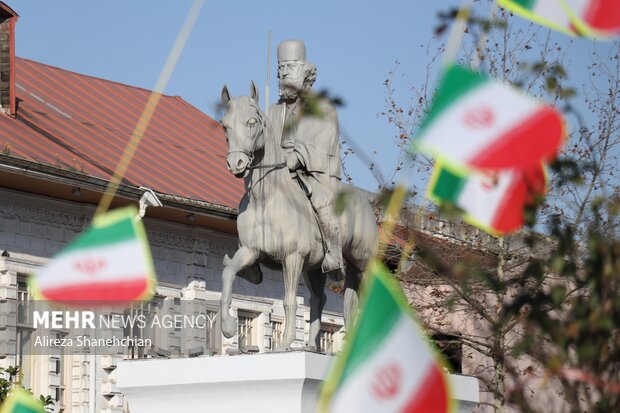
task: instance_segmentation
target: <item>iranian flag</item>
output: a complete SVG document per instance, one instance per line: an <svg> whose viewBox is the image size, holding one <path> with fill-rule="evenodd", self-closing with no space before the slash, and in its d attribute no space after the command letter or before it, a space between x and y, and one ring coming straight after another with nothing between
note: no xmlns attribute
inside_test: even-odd
<svg viewBox="0 0 620 413"><path fill-rule="evenodd" d="M21 388L16 388L11 391L0 409L0 413L45 413L44 407L35 397L25 390Z"/></svg>
<svg viewBox="0 0 620 413"><path fill-rule="evenodd" d="M620 34L620 2L616 0L497 0L501 6L528 19L556 30L569 34L596 37L607 37Z"/></svg>
<svg viewBox="0 0 620 413"><path fill-rule="evenodd" d="M155 285L155 273L148 243L142 221L136 219L137 211L133 206L110 212L94 219L92 227L83 233L55 257L47 266L40 270L32 280L34 290L40 298L76 305L121 305L129 301L149 298Z"/></svg>
<svg viewBox="0 0 620 413"><path fill-rule="evenodd" d="M468 222L494 235L500 235L515 231L523 226L525 209L534 203L537 197L543 196L546 190L546 174L544 168L541 164L524 170L509 170L481 172L477 171L464 175L440 161L436 166L428 187L428 196L436 203L440 205L448 203L461 209L465 212L464 219Z"/></svg>
<svg viewBox="0 0 620 413"><path fill-rule="evenodd" d="M578 34L577 30L570 16L570 14L562 0L498 0L499 5L527 19L561 32L572 35ZM568 0L572 2L586 2L583 0Z"/></svg>
<svg viewBox="0 0 620 413"><path fill-rule="evenodd" d="M413 140L413 145L453 164L461 166L465 169L504 169L527 168L555 158L564 139L565 131L562 117L555 109L529 97L516 89L481 74L453 64L444 72L431 109L417 135Z"/></svg>
<svg viewBox="0 0 620 413"><path fill-rule="evenodd" d="M389 278L385 269L377 264L371 264L369 271L370 277L365 288L365 297L355 326L351 332L343 354L337 358L329 378L324 384L319 405L319 412L394 413L444 413L452 410L447 379L437 358L415 320L405 298L397 284Z"/></svg>

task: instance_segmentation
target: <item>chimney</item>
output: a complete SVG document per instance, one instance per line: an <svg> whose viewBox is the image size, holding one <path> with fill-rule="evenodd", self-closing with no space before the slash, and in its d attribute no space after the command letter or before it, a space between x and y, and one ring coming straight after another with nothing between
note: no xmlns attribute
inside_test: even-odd
<svg viewBox="0 0 620 413"><path fill-rule="evenodd" d="M15 83L15 24L19 16L11 8L0 0L0 110L5 113L11 116L15 116L16 110Z"/></svg>

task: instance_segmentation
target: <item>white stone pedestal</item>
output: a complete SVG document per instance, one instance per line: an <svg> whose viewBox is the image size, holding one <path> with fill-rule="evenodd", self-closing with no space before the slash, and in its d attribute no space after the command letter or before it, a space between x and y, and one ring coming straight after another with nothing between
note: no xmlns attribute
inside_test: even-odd
<svg viewBox="0 0 620 413"><path fill-rule="evenodd" d="M153 359L124 361L119 363L117 370L117 387L126 396L131 413L207 412L226 413L314 413L320 383L326 376L333 357L309 352L287 352L249 355L205 357L178 359ZM463 376L453 376L452 385L455 398L459 399L460 407L459 412L469 412L478 402L478 380Z"/></svg>

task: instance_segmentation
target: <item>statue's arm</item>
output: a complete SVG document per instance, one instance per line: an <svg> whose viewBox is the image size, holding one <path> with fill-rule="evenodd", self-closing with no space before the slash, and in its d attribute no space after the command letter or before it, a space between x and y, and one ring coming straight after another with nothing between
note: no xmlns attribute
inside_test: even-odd
<svg viewBox="0 0 620 413"><path fill-rule="evenodd" d="M318 134L314 134L315 140L313 141L299 139L295 141L294 152L298 157L302 167L309 172L317 172L328 173L331 162L330 158L340 156L339 147L340 149L338 131L336 127L323 128Z"/></svg>

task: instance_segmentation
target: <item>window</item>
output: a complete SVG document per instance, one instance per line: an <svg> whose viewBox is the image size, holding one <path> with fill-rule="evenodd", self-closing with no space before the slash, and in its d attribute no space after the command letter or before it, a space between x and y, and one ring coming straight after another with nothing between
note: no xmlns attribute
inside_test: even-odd
<svg viewBox="0 0 620 413"><path fill-rule="evenodd" d="M278 345L282 342L283 334L283 322L271 321L270 323L272 331L271 339L270 337L269 342L269 349L274 352Z"/></svg>
<svg viewBox="0 0 620 413"><path fill-rule="evenodd" d="M59 357L50 357L50 373L57 374L57 375L61 373L61 361Z"/></svg>
<svg viewBox="0 0 620 413"><path fill-rule="evenodd" d="M141 303L132 304L132 306L124 311L124 316L129 321L124 326L124 336L133 339L143 339L150 338L151 329L146 328L149 324L146 322L150 320L150 303L139 302ZM129 343L125 349L125 358L130 359L144 358L148 349L138 345L133 340L127 342ZM143 321L144 328L140 327L142 326L141 321Z"/></svg>
<svg viewBox="0 0 620 413"><path fill-rule="evenodd" d="M436 344L438 349L443 356L450 373L462 373L462 343L456 336L446 335L436 335L432 337Z"/></svg>
<svg viewBox="0 0 620 413"><path fill-rule="evenodd" d="M219 324L217 318L217 311L211 311L207 310L206 315L207 321L207 325L206 348L211 349L211 354L219 354L221 351L221 337Z"/></svg>
<svg viewBox="0 0 620 413"><path fill-rule="evenodd" d="M255 329L254 322L256 318L255 314L238 311L238 328L237 328L239 348L242 351L249 346L255 345Z"/></svg>
<svg viewBox="0 0 620 413"><path fill-rule="evenodd" d="M58 404L62 404L64 393L64 389L60 386L50 386L50 394L54 401Z"/></svg>
<svg viewBox="0 0 620 413"><path fill-rule="evenodd" d="M16 346L16 364L20 369L22 376L22 383L26 386L30 386L31 360L30 354L32 349L31 344L32 327L30 322L31 298L31 294L28 285L28 275L24 274L17 274L17 311Z"/></svg>
<svg viewBox="0 0 620 413"><path fill-rule="evenodd" d="M319 352L321 352L329 355L334 353L338 350L334 346L336 334L339 329L339 327L331 325L322 325L321 329L319 333Z"/></svg>
<svg viewBox="0 0 620 413"><path fill-rule="evenodd" d="M31 296L30 291L28 286L27 275L18 274L17 279L17 317L18 315L17 323L24 325L31 325L30 320L30 302Z"/></svg>

